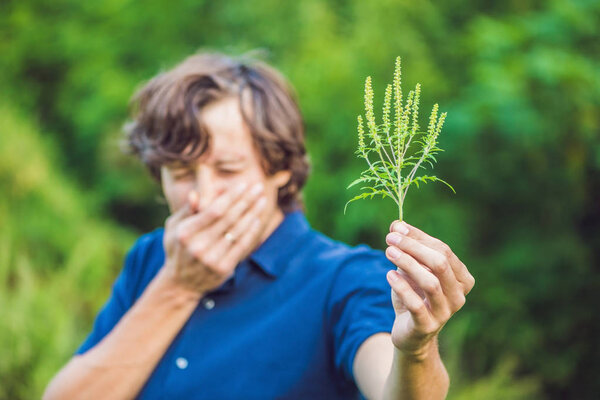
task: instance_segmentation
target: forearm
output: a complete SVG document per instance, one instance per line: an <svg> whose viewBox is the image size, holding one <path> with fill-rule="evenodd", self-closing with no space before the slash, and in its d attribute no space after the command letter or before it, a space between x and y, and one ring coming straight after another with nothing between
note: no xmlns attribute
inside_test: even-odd
<svg viewBox="0 0 600 400"><path fill-rule="evenodd" d="M445 398L447 394L449 386L449 377L440 357L436 338L425 353L419 356L407 356L395 347L394 352L394 356L391 370L386 381L383 398L386 400L400 400L425 399L432 400Z"/></svg>
<svg viewBox="0 0 600 400"><path fill-rule="evenodd" d="M74 357L58 374L49 385L43 399L109 398L114 399L128 399L136 396L175 337L198 304L201 295L182 291L171 284L166 278L163 267L133 307L128 311L110 333L99 343L83 355Z"/></svg>

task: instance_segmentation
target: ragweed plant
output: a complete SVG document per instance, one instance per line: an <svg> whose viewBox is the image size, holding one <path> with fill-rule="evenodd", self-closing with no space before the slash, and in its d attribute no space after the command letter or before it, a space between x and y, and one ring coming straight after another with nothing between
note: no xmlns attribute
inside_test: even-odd
<svg viewBox="0 0 600 400"><path fill-rule="evenodd" d="M404 104L401 86L401 59L397 56L394 71L393 83L387 85L384 96L382 123L378 124L375 118L373 102L374 95L370 76L366 78L364 99L365 111L365 122L360 114L358 118L358 148L355 154L367 162L369 168L362 172L360 177L352 182L347 189L362 183L362 193L354 197L346 203L344 214L349 203L359 199L372 198L377 195L393 198L399 208L399 220L403 221L403 207L407 192L412 184L426 183L434 181L442 182L455 192L453 187L443 180L431 175L416 175L420 168L426 168L426 163L433 168L433 162L437 162L435 155L443 150L437 147L437 140L443 126L447 113L439 114L439 105L435 104L430 115L426 133L420 130L418 118L421 87L418 83L414 90L410 91ZM410 144L416 145L417 150L409 153ZM394 117L393 124L389 116L393 106Z"/></svg>

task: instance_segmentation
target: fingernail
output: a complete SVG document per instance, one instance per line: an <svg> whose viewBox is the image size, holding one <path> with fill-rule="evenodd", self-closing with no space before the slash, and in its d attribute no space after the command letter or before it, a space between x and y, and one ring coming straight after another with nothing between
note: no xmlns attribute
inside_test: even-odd
<svg viewBox="0 0 600 400"><path fill-rule="evenodd" d="M401 254L399 250L393 247L389 247L387 250L390 257L393 258L399 258Z"/></svg>
<svg viewBox="0 0 600 400"><path fill-rule="evenodd" d="M254 196L255 195L257 195L262 192L263 188L263 184L261 183L256 183L251 189L250 194Z"/></svg>
<svg viewBox="0 0 600 400"><path fill-rule="evenodd" d="M247 187L247 183L245 182L241 182L243 183L238 184L236 188L236 192L239 193L243 192Z"/></svg>
<svg viewBox="0 0 600 400"><path fill-rule="evenodd" d="M189 192L188 199L191 205L194 206L195 206L198 201L198 195L196 191L193 190Z"/></svg>
<svg viewBox="0 0 600 400"><path fill-rule="evenodd" d="M396 222L394 231L404 234L408 234L409 230L405 223L397 223Z"/></svg>
<svg viewBox="0 0 600 400"><path fill-rule="evenodd" d="M263 209L266 204L267 201L265 197L261 197L257 202L256 208L260 210Z"/></svg>
<svg viewBox="0 0 600 400"><path fill-rule="evenodd" d="M401 242L402 238L403 237L399 234L395 232L391 233L386 236L386 242L389 244L393 245L397 245Z"/></svg>
<svg viewBox="0 0 600 400"><path fill-rule="evenodd" d="M396 271L392 270L391 269L388 273L389 278L393 281L398 281L399 279Z"/></svg>

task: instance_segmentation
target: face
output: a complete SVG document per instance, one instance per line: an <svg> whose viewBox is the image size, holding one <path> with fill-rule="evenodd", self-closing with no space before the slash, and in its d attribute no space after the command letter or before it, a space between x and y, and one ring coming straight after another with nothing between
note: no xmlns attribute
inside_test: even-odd
<svg viewBox="0 0 600 400"><path fill-rule="evenodd" d="M281 171L271 176L266 176L261 167L259 154L254 148L250 131L244 121L238 107L238 100L234 98L227 98L208 105L202 110L202 118L211 135L210 145L206 152L192 165L166 165L161 167L161 176L162 188L172 213L187 203L192 190L198 194L200 211L209 204L221 193L228 188L232 188L242 181L249 185L262 181L267 202L263 215L266 226L276 227L284 216L277 204L278 189L287 183L291 175L290 171Z"/></svg>

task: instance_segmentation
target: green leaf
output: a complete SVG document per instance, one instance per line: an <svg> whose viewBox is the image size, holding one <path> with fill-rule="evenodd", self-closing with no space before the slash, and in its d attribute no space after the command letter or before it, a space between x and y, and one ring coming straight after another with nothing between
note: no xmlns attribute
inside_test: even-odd
<svg viewBox="0 0 600 400"><path fill-rule="evenodd" d="M419 182L424 183L432 182L437 181L444 183L446 185L456 194L456 193L453 187L445 181L435 176L429 176L426 175L422 176L415 177L407 184L409 185L413 183L419 188Z"/></svg>
<svg viewBox="0 0 600 400"><path fill-rule="evenodd" d="M443 180L438 178L437 180L441 182L447 186L452 190L455 195L456 193L455 189L450 185L450 184Z"/></svg>
<svg viewBox="0 0 600 400"><path fill-rule="evenodd" d="M369 196L369 193L362 193L358 195L349 200L346 204L344 208L344 214L345 214L347 207L350 203L355 201L358 200L363 199Z"/></svg>
<svg viewBox="0 0 600 400"><path fill-rule="evenodd" d="M349 188L354 186L359 183L366 182L378 181L378 179L374 177L370 176L361 176L361 177L355 180L351 183L348 185L346 189L350 189Z"/></svg>

